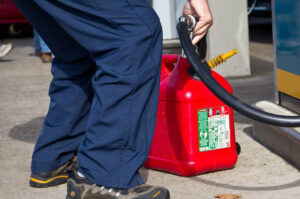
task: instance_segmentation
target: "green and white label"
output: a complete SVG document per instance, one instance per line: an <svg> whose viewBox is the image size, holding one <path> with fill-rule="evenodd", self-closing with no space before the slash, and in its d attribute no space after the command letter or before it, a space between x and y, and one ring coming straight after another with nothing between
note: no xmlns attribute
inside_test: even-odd
<svg viewBox="0 0 300 199"><path fill-rule="evenodd" d="M198 112L198 122L199 144L199 151L201 152L219 149L226 148L230 147L230 131L229 112L229 108L226 106L222 106L220 107L216 107L203 109L199 109Z"/></svg>

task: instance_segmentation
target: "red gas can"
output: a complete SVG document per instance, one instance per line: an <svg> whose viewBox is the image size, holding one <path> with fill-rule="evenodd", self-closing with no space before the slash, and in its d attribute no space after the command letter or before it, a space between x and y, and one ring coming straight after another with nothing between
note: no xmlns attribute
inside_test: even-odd
<svg viewBox="0 0 300 199"><path fill-rule="evenodd" d="M188 72L190 65L189 61L185 58L179 57L178 63L172 72L165 80L161 82L156 128L154 138L148 159L144 167L168 172L184 176L191 176L207 172L226 169L233 168L237 160L237 156L234 129L233 111L213 94L208 89L202 82L191 77ZM232 89L226 80L221 76L215 72L211 71L214 78L227 90L232 93Z"/></svg>

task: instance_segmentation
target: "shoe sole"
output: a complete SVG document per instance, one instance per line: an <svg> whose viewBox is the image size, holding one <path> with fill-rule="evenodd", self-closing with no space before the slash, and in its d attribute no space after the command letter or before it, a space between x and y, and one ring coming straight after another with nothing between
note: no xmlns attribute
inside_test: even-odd
<svg viewBox="0 0 300 199"><path fill-rule="evenodd" d="M164 191L166 192L161 193L159 197L153 196L152 197L153 199L157 199L155 198L160 199L170 199L170 195L169 191ZM71 197L67 196L66 199L82 199L78 197Z"/></svg>
<svg viewBox="0 0 300 199"><path fill-rule="evenodd" d="M50 187L55 186L66 183L68 178L68 175L60 175L62 176L58 176L44 180L40 180L32 177L30 179L30 185L31 187L40 188L46 188Z"/></svg>

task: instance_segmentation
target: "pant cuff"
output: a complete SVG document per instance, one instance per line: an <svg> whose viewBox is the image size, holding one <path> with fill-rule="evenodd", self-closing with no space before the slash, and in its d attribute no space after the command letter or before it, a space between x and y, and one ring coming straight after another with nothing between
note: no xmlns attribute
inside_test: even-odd
<svg viewBox="0 0 300 199"><path fill-rule="evenodd" d="M93 169L86 168L79 166L78 169L78 171L91 181L96 184L100 186L104 186L109 188L124 189L129 189L135 187L139 185L144 184L144 182L140 175L138 173L134 178L136 179L129 184L122 184L117 180L116 176L109 176L101 172L97 171Z"/></svg>
<svg viewBox="0 0 300 199"><path fill-rule="evenodd" d="M31 167L31 172L34 173L40 173L54 170L63 165L73 158L74 155L73 154L69 154L69 155L63 157L58 160L54 161L50 161L44 162L37 160L32 160Z"/></svg>

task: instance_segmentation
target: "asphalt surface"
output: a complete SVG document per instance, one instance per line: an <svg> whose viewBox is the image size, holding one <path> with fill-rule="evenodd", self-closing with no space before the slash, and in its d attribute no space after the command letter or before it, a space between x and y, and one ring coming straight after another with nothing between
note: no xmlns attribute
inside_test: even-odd
<svg viewBox="0 0 300 199"><path fill-rule="evenodd" d="M14 50L6 57L0 61L0 190L0 199L61 199L66 197L66 185L45 189L30 188L29 183L31 155L49 105L48 86L51 80L50 64L42 64L39 58L32 56L33 48L31 37L16 39L4 40L5 42L12 41L15 45ZM241 194L243 199L300 199L300 174L298 170L257 142L250 136L252 129L252 120L235 113L235 128L237 140L240 144L242 149L239 159L234 169L205 174L188 178L142 168L141 173L147 183L166 186L171 192L172 199L212 199L217 194L224 193ZM270 29L261 27L251 32L251 60L252 76L243 78L233 78L229 80L234 90L235 95L251 104L261 100L273 100L273 52Z"/></svg>

